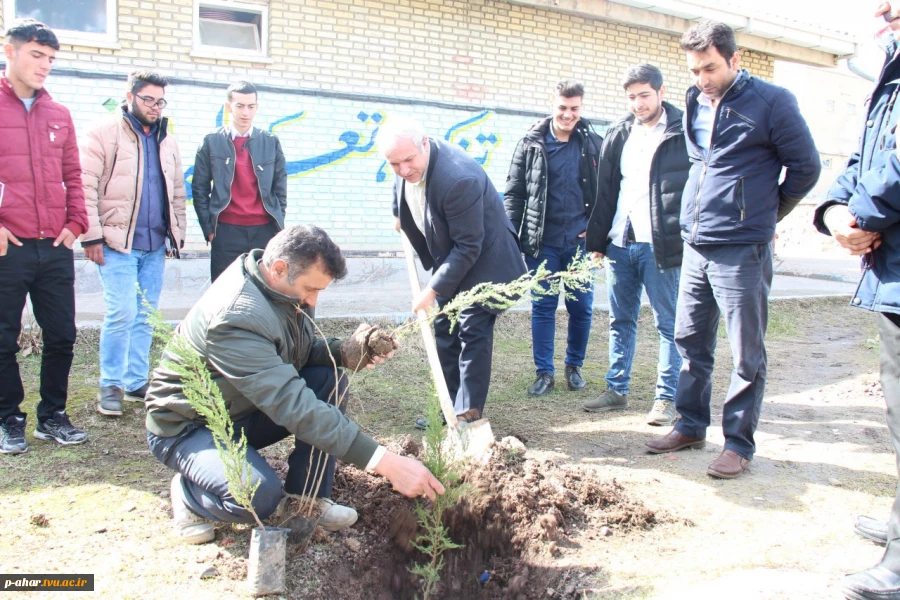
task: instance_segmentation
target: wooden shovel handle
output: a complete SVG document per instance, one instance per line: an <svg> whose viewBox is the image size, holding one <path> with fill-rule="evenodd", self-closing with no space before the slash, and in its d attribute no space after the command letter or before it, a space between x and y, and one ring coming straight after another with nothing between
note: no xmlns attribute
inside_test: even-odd
<svg viewBox="0 0 900 600"><path fill-rule="evenodd" d="M457 419L453 405L453 401L450 397L443 371L439 360L435 338L425 310L419 310L416 315L419 322L424 345L443 414L449 428L453 430L457 430ZM405 233L401 231L400 234L406 260L413 298L417 297L421 289L414 257L414 251Z"/></svg>

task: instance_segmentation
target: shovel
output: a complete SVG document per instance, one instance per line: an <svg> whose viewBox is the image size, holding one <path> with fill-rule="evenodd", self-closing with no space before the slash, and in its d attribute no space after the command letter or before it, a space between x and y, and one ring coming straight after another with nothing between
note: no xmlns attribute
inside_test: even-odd
<svg viewBox="0 0 900 600"><path fill-rule="evenodd" d="M458 422L438 356L435 338L425 310L419 310L416 314L431 372L434 380L441 409L449 430L448 441L453 447L457 457L470 457L481 459L486 457L495 440L489 421L483 418L471 423ZM401 238L408 270L412 293L414 298L420 293L421 289L414 257L414 250L406 235L401 231Z"/></svg>

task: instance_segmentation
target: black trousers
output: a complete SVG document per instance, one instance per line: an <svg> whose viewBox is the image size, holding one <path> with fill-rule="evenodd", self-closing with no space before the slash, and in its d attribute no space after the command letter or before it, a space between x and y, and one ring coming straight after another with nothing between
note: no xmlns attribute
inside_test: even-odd
<svg viewBox="0 0 900 600"><path fill-rule="evenodd" d="M216 234L211 243L210 258L210 274L211 282L215 281L218 277L237 257L254 249L264 248L279 230L279 226L273 221L266 225L252 226L233 225L219 222L216 228Z"/></svg>
<svg viewBox="0 0 900 600"><path fill-rule="evenodd" d="M457 415L474 408L483 413L489 389L492 365L493 331L497 315L487 311L479 306L471 306L461 311L459 322L451 333L449 319L443 315L438 316L434 322L436 342L439 358L450 396L454 401L454 408ZM439 305L446 303L439 298Z"/></svg>
<svg viewBox="0 0 900 600"><path fill-rule="evenodd" d="M19 407L24 398L24 390L16 357L22 316L26 301L26 296L30 296L35 318L42 331L43 341L40 381L40 401L37 408L38 419L42 421L53 417L54 412L65 409L66 405L69 374L73 358L73 349L76 338L73 252L62 244L54 248L52 239L23 239L21 248L10 243L6 256L0 257L0 421L12 416L26 417Z"/></svg>

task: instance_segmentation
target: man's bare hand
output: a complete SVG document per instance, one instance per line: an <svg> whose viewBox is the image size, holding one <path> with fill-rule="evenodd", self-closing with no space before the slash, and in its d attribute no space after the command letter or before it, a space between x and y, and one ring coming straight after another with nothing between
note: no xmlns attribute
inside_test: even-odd
<svg viewBox="0 0 900 600"><path fill-rule="evenodd" d="M359 325L355 332L340 345L340 351L341 365L356 372L365 368L370 370L374 369L376 364L383 364L386 359L392 358L394 349L399 348L399 344L391 336L380 331L379 327L364 323ZM373 337L377 332L379 337Z"/></svg>
<svg viewBox="0 0 900 600"><path fill-rule="evenodd" d="M208 242L212 242L215 237L215 232L211 233L207 236L207 240Z"/></svg>
<svg viewBox="0 0 900 600"><path fill-rule="evenodd" d="M825 216L825 223L837 243L852 255L862 255L881 246L881 234L876 232L867 232L859 229L856 219L846 205L835 205L828 209Z"/></svg>
<svg viewBox="0 0 900 600"><path fill-rule="evenodd" d="M400 220L398 217L394 217L394 229L398 232L402 231L401 230Z"/></svg>
<svg viewBox="0 0 900 600"><path fill-rule="evenodd" d="M65 245L66 248L71 249L72 248L77 236L68 229L64 227L61 231L57 238L53 241L53 246L57 247L61 244Z"/></svg>
<svg viewBox="0 0 900 600"><path fill-rule="evenodd" d="M603 266L602 261L605 256L603 253L597 252L591 252L590 254L592 259L596 264L597 262L597 266L602 268Z"/></svg>
<svg viewBox="0 0 900 600"><path fill-rule="evenodd" d="M14 234L4 227L0 226L0 256L4 256L7 254L8 246L10 243L17 246L22 246L22 244Z"/></svg>
<svg viewBox="0 0 900 600"><path fill-rule="evenodd" d="M418 460L398 455L389 451L384 454L374 470L378 474L388 479L392 484L394 489L404 495L411 498L418 497L425 497L433 501L437 495L445 493L445 488L437 478Z"/></svg>
<svg viewBox="0 0 900 600"><path fill-rule="evenodd" d="M85 257L99 266L104 266L103 246L102 242L101 243L82 246Z"/></svg>
<svg viewBox="0 0 900 600"><path fill-rule="evenodd" d="M437 292L429 287L425 287L414 300L412 309L414 313L418 313L418 311L423 310L427 313L433 308L437 297Z"/></svg>

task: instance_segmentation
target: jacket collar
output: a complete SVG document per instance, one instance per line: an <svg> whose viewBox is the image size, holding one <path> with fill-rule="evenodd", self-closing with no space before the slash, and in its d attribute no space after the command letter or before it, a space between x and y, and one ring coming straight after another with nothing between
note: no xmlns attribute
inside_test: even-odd
<svg viewBox="0 0 900 600"><path fill-rule="evenodd" d="M295 306L300 306L301 303L299 298L283 294L273 289L268 285L259 265L264 253L264 249L255 249L244 255L243 266L244 273L249 277L265 296L274 301L279 302L288 303Z"/></svg>
<svg viewBox="0 0 900 600"><path fill-rule="evenodd" d="M724 94L721 102L726 100L730 100L737 95L740 94L753 79L749 72L745 69L741 69L737 77L728 90ZM693 85L688 88L686 95L686 106L692 115L698 101L700 90Z"/></svg>
<svg viewBox="0 0 900 600"><path fill-rule="evenodd" d="M16 94L11 84L4 73L0 73L0 92L9 96L20 102L22 101ZM52 99L48 91L43 87L36 92L34 97L36 102L39 100L47 99L48 100Z"/></svg>
<svg viewBox="0 0 900 600"><path fill-rule="evenodd" d="M548 116L535 123L525 136L528 141L533 142L538 142L542 143L550 127L552 116ZM585 118L581 118L576 124L575 131L581 135L582 139L587 139L589 130L590 122Z"/></svg>
<svg viewBox="0 0 900 600"><path fill-rule="evenodd" d="M127 109L127 105L124 100L120 105L120 109L122 113L122 120L124 125L132 130L136 134L138 134L138 127L142 127L130 113ZM157 143L161 143L167 135L168 123L168 117L161 117L156 124L155 135ZM155 130L151 129L151 133Z"/></svg>

